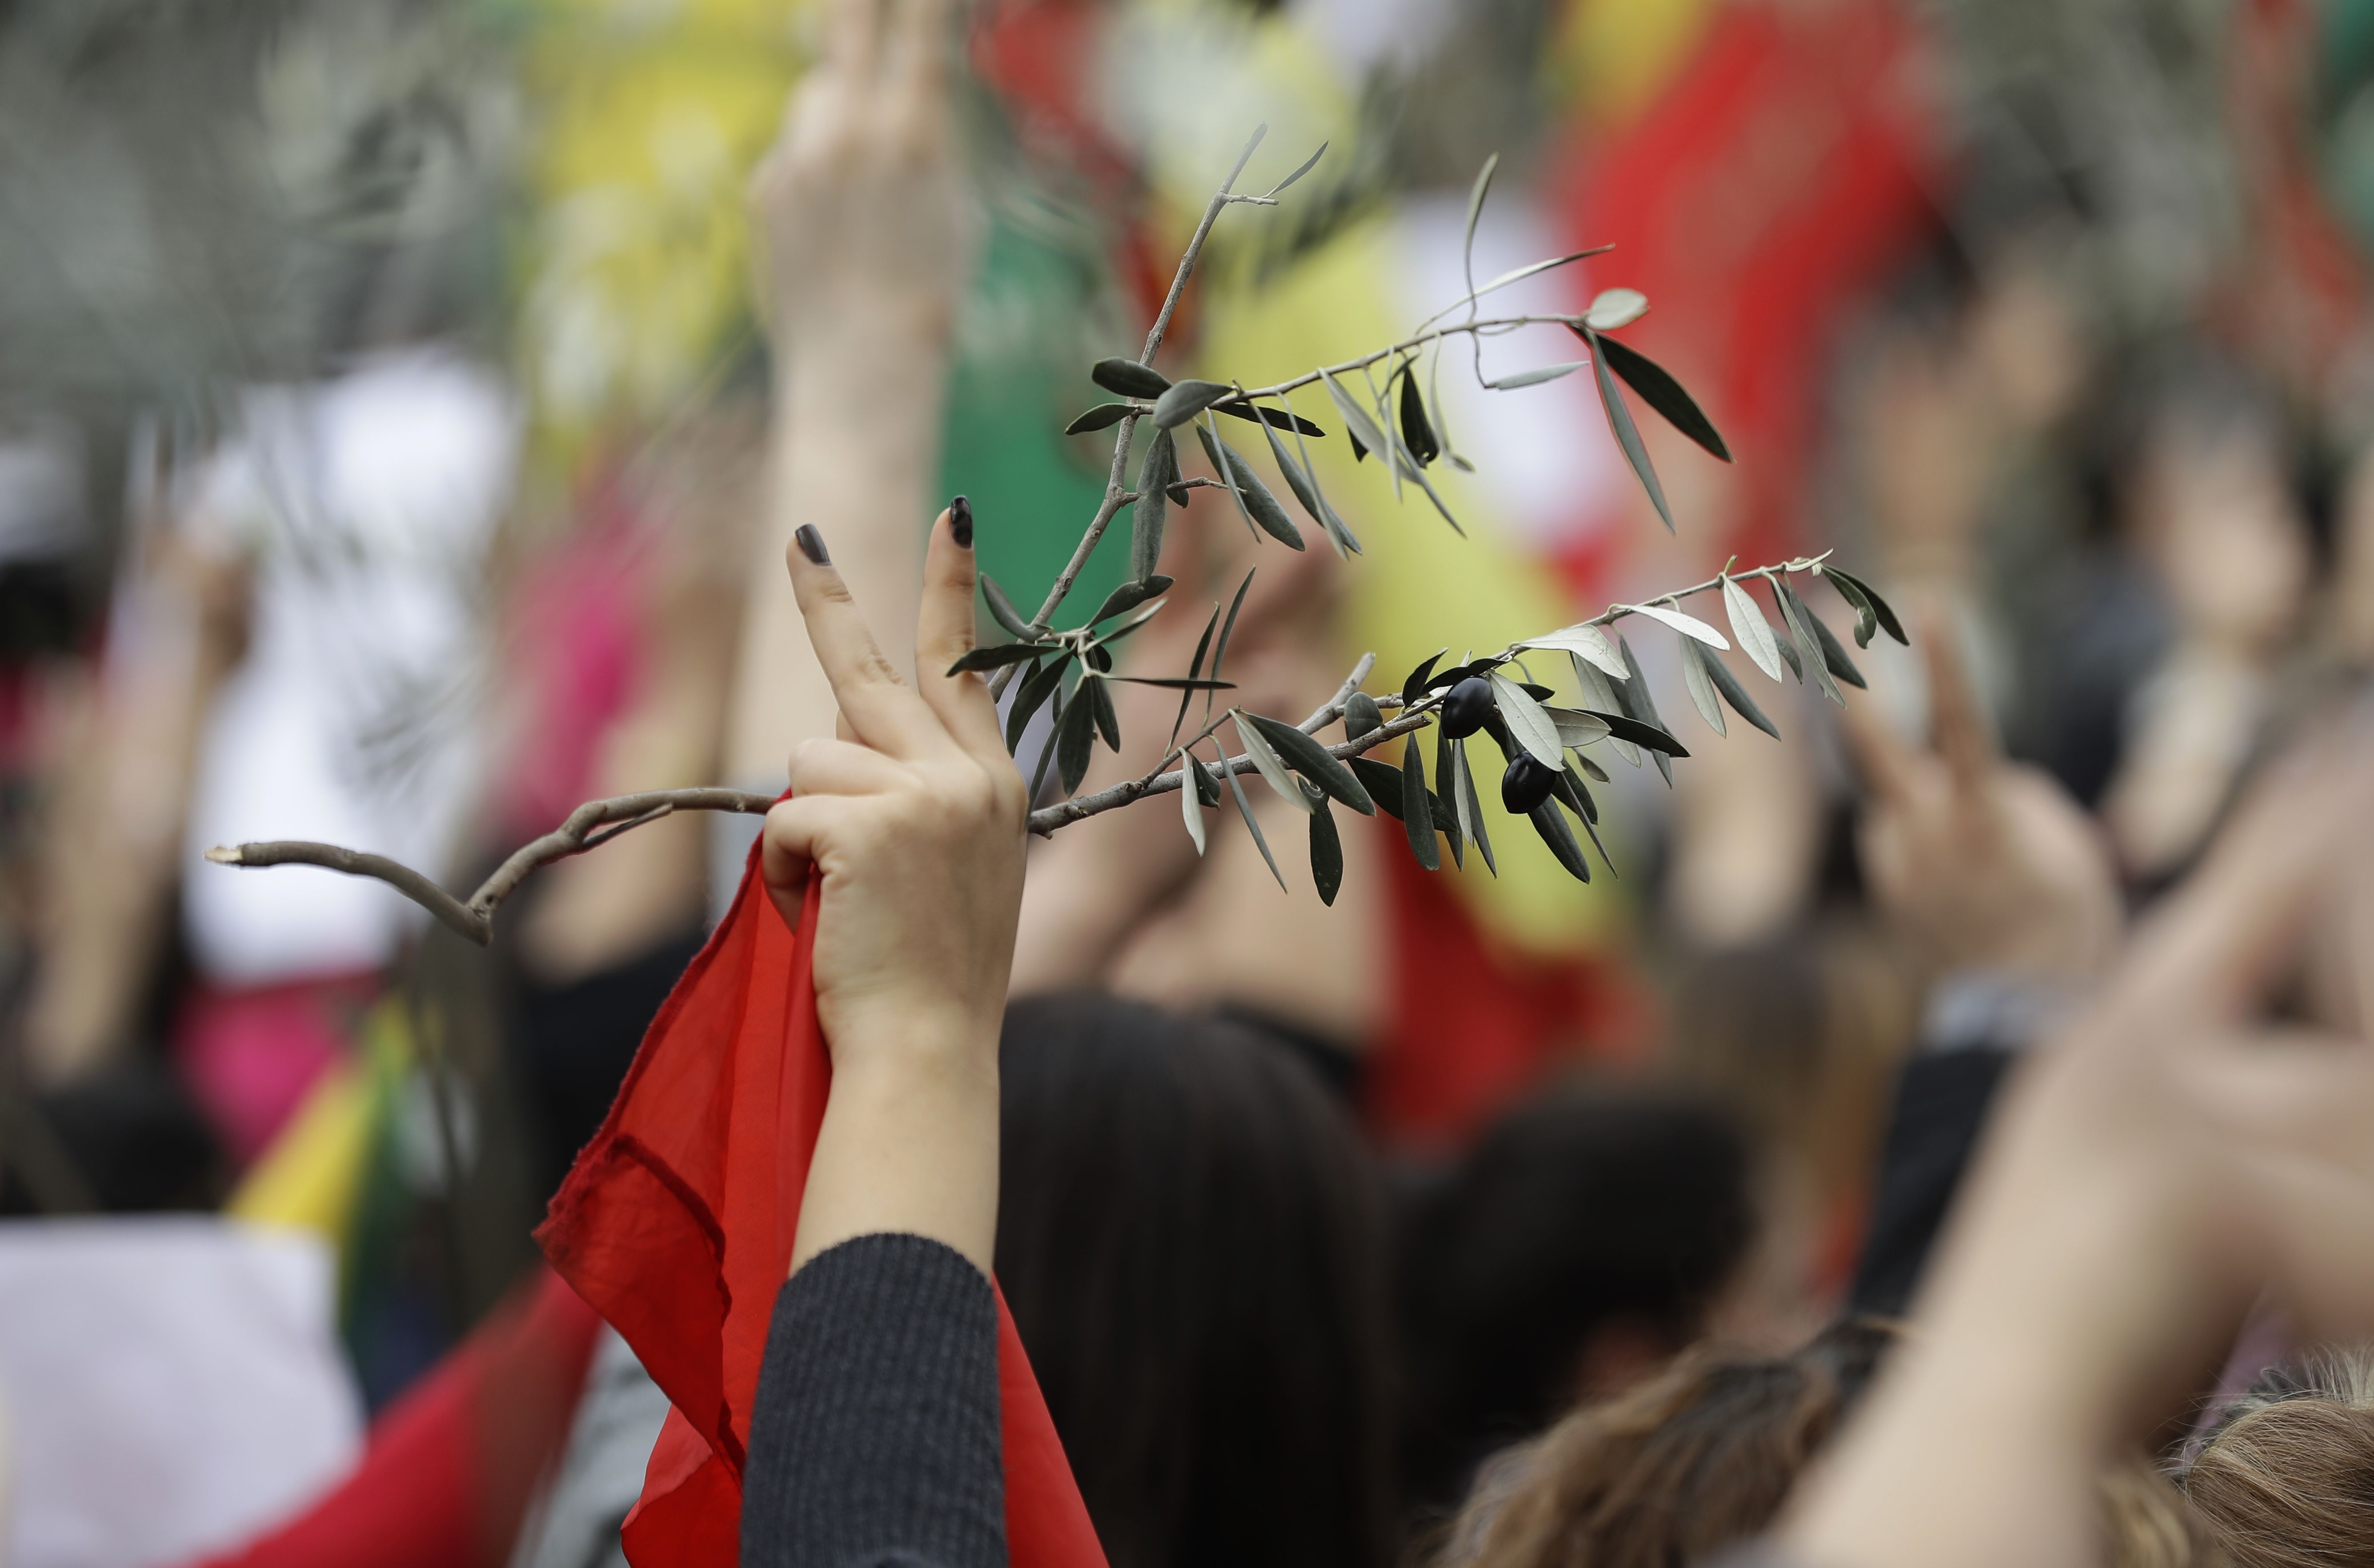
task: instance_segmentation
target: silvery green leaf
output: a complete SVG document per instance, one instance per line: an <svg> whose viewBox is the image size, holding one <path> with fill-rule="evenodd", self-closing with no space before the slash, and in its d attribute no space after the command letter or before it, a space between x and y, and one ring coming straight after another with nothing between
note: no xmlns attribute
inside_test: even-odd
<svg viewBox="0 0 2374 1568"><path fill-rule="evenodd" d="M1010 635L1019 639L1030 640L1035 635L1026 620L1001 588L985 573L981 573L980 579L983 595L993 619Z"/></svg>
<svg viewBox="0 0 2374 1568"><path fill-rule="evenodd" d="M1463 834L1478 848L1489 872L1497 877L1497 863L1488 838L1477 793L1466 756L1464 741L1451 743L1456 795L1454 810Z"/></svg>
<svg viewBox="0 0 2374 1568"><path fill-rule="evenodd" d="M1858 611L1867 610L1881 628L1900 644L1909 646L1909 639L1896 613L1867 581L1825 563L1818 570L1852 601L1858 600ZM1869 630L1858 626L1858 644L1868 647Z"/></svg>
<svg viewBox="0 0 2374 1568"><path fill-rule="evenodd" d="M1717 630L1706 623L1671 607L1653 604L1634 604L1618 606L1631 613L1649 616L1689 638L1718 649L1727 649L1731 645Z"/></svg>
<svg viewBox="0 0 2374 1568"><path fill-rule="evenodd" d="M1530 810L1528 815L1537 833L1550 848L1561 866L1586 884L1591 879L1588 863L1571 832L1559 803L1554 800L1545 800Z"/></svg>
<svg viewBox="0 0 2374 1568"><path fill-rule="evenodd" d="M1438 320L1470 302L1534 275L1605 252L1611 247L1601 245L1522 265L1498 275L1437 313L1428 321Z"/></svg>
<svg viewBox="0 0 2374 1568"><path fill-rule="evenodd" d="M1417 388L1414 363L1404 367L1400 378L1399 416L1404 445L1419 467L1427 466L1440 456L1441 445L1427 415L1423 398Z"/></svg>
<svg viewBox="0 0 2374 1568"><path fill-rule="evenodd" d="M946 673L951 677L963 673L983 671L1023 662L1056 650L1050 645L1023 642L981 646L970 650L950 665Z"/></svg>
<svg viewBox="0 0 2374 1568"><path fill-rule="evenodd" d="M1610 776L1592 757L1580 752L1575 752L1572 758L1591 779L1604 784L1610 783Z"/></svg>
<svg viewBox="0 0 2374 1568"><path fill-rule="evenodd" d="M1157 399L1170 387L1169 381L1158 372L1134 360L1110 357L1092 367L1091 378L1099 386L1125 397L1144 399Z"/></svg>
<svg viewBox="0 0 2374 1568"><path fill-rule="evenodd" d="M1781 661L1774 633L1758 607L1739 582L1726 576L1722 580L1722 590L1730 624L1740 646L1758 669L1777 683L1781 680Z"/></svg>
<svg viewBox="0 0 2374 1568"><path fill-rule="evenodd" d="M1440 514L1457 534L1464 538L1464 532L1431 482L1412 460L1394 432L1387 432L1393 459L1391 467L1399 475L1406 478L1420 487Z"/></svg>
<svg viewBox="0 0 2374 1568"><path fill-rule="evenodd" d="M1205 853L1207 841L1198 788L1201 766L1191 753L1182 758L1182 767L1186 770L1179 790L1184 824L1200 857Z"/></svg>
<svg viewBox="0 0 2374 1568"><path fill-rule="evenodd" d="M1151 415L1158 429L1169 430L1188 422L1214 403L1233 395L1233 389L1220 383L1198 380L1187 380L1174 384L1157 400Z"/></svg>
<svg viewBox="0 0 2374 1568"><path fill-rule="evenodd" d="M1320 373L1322 386L1345 420L1349 433L1363 449L1382 454L1391 449L1372 415L1358 404L1330 371L1322 369Z"/></svg>
<svg viewBox="0 0 2374 1568"><path fill-rule="evenodd" d="M1319 147L1300 165L1292 172L1264 193L1266 198L1274 198L1280 193L1296 182L1311 170L1328 149L1329 143L1323 140Z"/></svg>
<svg viewBox="0 0 2374 1568"><path fill-rule="evenodd" d="M1141 580L1125 581L1115 588L1087 624L1092 626L1109 618L1133 609L1174 585L1172 578L1158 573Z"/></svg>
<svg viewBox="0 0 2374 1568"><path fill-rule="evenodd" d="M1152 439L1141 464L1136 485L1137 498L1133 506L1131 576L1142 581L1157 574L1162 544L1167 500L1164 491L1177 473L1175 448L1170 431L1158 429Z"/></svg>
<svg viewBox="0 0 2374 1568"><path fill-rule="evenodd" d="M1400 688L1400 699L1404 708L1415 703L1430 688L1430 678L1436 665L1448 652L1447 647L1425 660L1410 673Z"/></svg>
<svg viewBox="0 0 2374 1568"><path fill-rule="evenodd" d="M1060 685L1068 661L1060 657L1027 678L1017 694L1009 711L1006 729L1006 742L1010 755L1016 753L1031 719Z"/></svg>
<svg viewBox="0 0 2374 1568"><path fill-rule="evenodd" d="M1745 689L1724 661L1709 657L1708 673L1716 689L1732 709L1756 727L1776 739L1780 738L1778 730Z"/></svg>
<svg viewBox="0 0 2374 1568"><path fill-rule="evenodd" d="M1692 754L1657 722L1645 721L1622 712L1594 714L1609 725L1611 738L1630 742L1655 754L1686 758Z"/></svg>
<svg viewBox="0 0 2374 1568"><path fill-rule="evenodd" d="M1138 609L1119 624L1098 634L1092 649L1122 640L1141 627L1161 612L1168 601L1158 600Z"/></svg>
<svg viewBox="0 0 2374 1568"><path fill-rule="evenodd" d="M1618 637L1619 650L1632 674L1616 692L1625 713L1644 726L1661 732L1666 730L1654 706L1653 696L1627 639ZM1672 785L1671 755L1687 755L1676 743L1663 744L1644 737L1634 737L1651 749L1650 755L1668 786Z"/></svg>
<svg viewBox="0 0 2374 1568"><path fill-rule="evenodd" d="M1628 461L1646 490L1669 533L1676 531L1670 509L1645 447L1622 396L1606 367L1606 357L1595 333L1586 338L1592 349L1594 378L1607 420Z"/></svg>
<svg viewBox="0 0 2374 1568"><path fill-rule="evenodd" d="M1722 438L1686 391L1661 365L1615 339L1601 339L1596 345L1604 353L1609 368L1679 431L1721 461L1732 462L1732 454Z"/></svg>
<svg viewBox="0 0 2374 1568"><path fill-rule="evenodd" d="M1200 424L1196 432L1215 467L1232 484L1232 490L1253 523L1280 542L1298 551L1306 547L1298 529L1244 457Z"/></svg>
<svg viewBox="0 0 2374 1568"><path fill-rule="evenodd" d="M1612 641L1601 627L1585 622L1526 640L1521 647L1564 650L1580 657L1618 679L1627 678L1624 667Z"/></svg>
<svg viewBox="0 0 2374 1568"><path fill-rule="evenodd" d="M1623 713L1627 710L1608 673L1570 650L1570 658L1581 692L1582 708L1596 714ZM1616 737L1612 743L1617 755L1628 765L1638 767L1641 760L1639 749L1629 742ZM1626 673L1616 676L1616 683L1629 681L1628 666ZM1624 662L1620 655L1616 661L1620 665Z"/></svg>
<svg viewBox="0 0 2374 1568"><path fill-rule="evenodd" d="M1233 398L1213 405L1209 412L1261 424L1275 429L1285 429L1310 437L1323 438L1327 431L1314 422L1288 411L1271 409Z"/></svg>
<svg viewBox="0 0 2374 1568"><path fill-rule="evenodd" d="M1466 216L1463 249L1464 276L1473 293L1473 252L1475 233L1481 211L1497 169L1498 156L1496 151L1487 158L1472 186Z"/></svg>
<svg viewBox="0 0 2374 1568"><path fill-rule="evenodd" d="M1219 605L1216 603L1195 649L1189 673L1191 679L1201 675L1205 656L1210 648L1220 613ZM1193 693L1189 690L1182 692L1181 703L1167 746L1175 745L1188 710Z"/></svg>
<svg viewBox="0 0 2374 1568"><path fill-rule="evenodd" d="M1374 802L1355 774L1310 735L1283 721L1257 715L1245 715L1271 743L1281 759L1325 792L1364 815L1374 814Z"/></svg>
<svg viewBox="0 0 2374 1568"><path fill-rule="evenodd" d="M1610 735L1610 727L1597 713L1576 708L1544 705L1544 712L1547 714L1556 727L1561 745L1567 748L1576 748L1591 744Z"/></svg>
<svg viewBox="0 0 2374 1568"><path fill-rule="evenodd" d="M1310 860L1315 885L1323 905L1332 907L1342 882L1344 868L1344 855L1336 825L1333 821L1332 811L1323 796L1320 796L1311 803L1309 835ZM1318 795L1316 790L1306 790L1308 794Z"/></svg>
<svg viewBox="0 0 2374 1568"><path fill-rule="evenodd" d="M1364 692L1356 692L1347 699L1344 714L1344 725L1347 740L1357 740L1381 728L1384 722L1382 712L1375 699Z"/></svg>
<svg viewBox="0 0 2374 1568"><path fill-rule="evenodd" d="M1844 699L1827 664L1818 637L1814 629L1811 613L1785 580L1775 579L1776 594L1799 650L1825 697L1843 708Z"/></svg>
<svg viewBox="0 0 2374 1568"><path fill-rule="evenodd" d="M1226 619L1221 627L1218 640L1215 647L1209 673L1215 679L1220 675L1222 662L1236 622L1256 568L1250 568L1232 601Z"/></svg>
<svg viewBox="0 0 2374 1568"><path fill-rule="evenodd" d="M1867 689L1867 683L1850 657L1823 620L1805 606L1805 613L1819 643L1824 665L1834 677L1860 689Z"/></svg>
<svg viewBox="0 0 2374 1568"><path fill-rule="evenodd" d="M1562 362L1534 368L1486 381L1486 386L1498 391L1518 390L1560 379L1590 364L1590 359L1581 361Z"/></svg>
<svg viewBox="0 0 2374 1568"><path fill-rule="evenodd" d="M1563 743L1557 726L1534 697L1497 670L1488 676L1496 704L1514 740L1545 766L1555 770L1559 766Z"/></svg>
<svg viewBox="0 0 2374 1568"><path fill-rule="evenodd" d="M1283 892L1287 890L1282 875L1244 792L1238 776L1233 768L1226 768L1228 784L1240 815L1257 846L1265 863Z"/></svg>
<svg viewBox="0 0 2374 1568"><path fill-rule="evenodd" d="M1440 870L1440 854L1433 827L1421 754L1415 734L1406 737L1402 768L1403 789L1400 813L1414 858L1428 871Z"/></svg>
<svg viewBox="0 0 2374 1568"><path fill-rule="evenodd" d="M1075 689L1057 720L1055 744L1060 781L1066 797L1076 791L1088 768L1094 743L1094 700L1089 693Z"/></svg>
<svg viewBox="0 0 2374 1568"><path fill-rule="evenodd" d="M1095 405L1077 416L1064 427L1064 435L1076 435L1097 431L1111 427L1134 411L1134 405L1128 403L1109 402Z"/></svg>
<svg viewBox="0 0 2374 1568"><path fill-rule="evenodd" d="M1234 710L1231 717L1235 728L1256 768L1275 791L1300 810L1307 812L1310 809L1308 800L1270 742L1242 710Z"/></svg>
<svg viewBox="0 0 2374 1568"><path fill-rule="evenodd" d="M1583 315L1583 324L1596 332L1607 332L1631 324L1647 312L1650 303L1641 292L1628 287L1614 287L1601 291L1592 300Z"/></svg>
<svg viewBox="0 0 2374 1568"><path fill-rule="evenodd" d="M1713 657L1691 639L1684 638L1681 641L1682 660L1686 683L1691 700L1706 722L1720 735L1727 733L1726 721L1708 668Z"/></svg>
<svg viewBox="0 0 2374 1568"><path fill-rule="evenodd" d="M1363 552L1360 544L1325 498L1313 469L1290 459L1275 427L1265 421L1263 427L1281 472L1308 513L1321 524L1340 558ZM1307 447L1298 433L1297 443L1307 462Z"/></svg>
<svg viewBox="0 0 2374 1568"><path fill-rule="evenodd" d="M1121 743L1118 718L1107 680L1095 676L1085 676L1082 685L1091 688L1092 712L1096 727L1103 738L1108 749L1118 751Z"/></svg>

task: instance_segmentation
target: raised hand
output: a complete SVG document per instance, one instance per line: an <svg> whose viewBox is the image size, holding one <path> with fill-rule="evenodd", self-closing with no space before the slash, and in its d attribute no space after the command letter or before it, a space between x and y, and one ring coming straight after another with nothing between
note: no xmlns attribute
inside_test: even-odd
<svg viewBox="0 0 2374 1568"><path fill-rule="evenodd" d="M1005 753L995 708L979 675L945 673L972 645L975 574L970 511L944 512L932 530L916 641L917 685L906 684L876 645L815 527L800 528L788 559L811 644L839 703L846 738L805 740L791 759L792 797L770 811L761 847L764 884L787 920L797 921L810 872L822 879L813 965L819 1015L836 1081L804 1201L794 1265L836 1242L873 1231L902 1230L943 1239L987 1270L995 1231L997 1082L995 1051L1012 957L1023 871L1025 786Z"/></svg>

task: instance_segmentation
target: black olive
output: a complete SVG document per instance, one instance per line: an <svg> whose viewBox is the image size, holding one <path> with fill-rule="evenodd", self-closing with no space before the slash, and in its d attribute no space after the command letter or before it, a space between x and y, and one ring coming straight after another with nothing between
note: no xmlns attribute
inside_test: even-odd
<svg viewBox="0 0 2374 1568"><path fill-rule="evenodd" d="M1510 763L1502 779L1501 791L1504 805L1511 814L1522 815L1530 813L1547 800L1559 775L1528 753L1520 752Z"/></svg>
<svg viewBox="0 0 2374 1568"><path fill-rule="evenodd" d="M1471 676L1459 681L1451 689L1441 705L1440 713L1444 732L1452 739L1464 739L1482 728L1487 716L1493 711L1493 697L1489 683L1483 678Z"/></svg>

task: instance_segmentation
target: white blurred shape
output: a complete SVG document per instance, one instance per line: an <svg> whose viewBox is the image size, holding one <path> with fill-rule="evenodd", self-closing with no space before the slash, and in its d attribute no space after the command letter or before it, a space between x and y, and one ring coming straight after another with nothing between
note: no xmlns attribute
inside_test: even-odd
<svg viewBox="0 0 2374 1568"><path fill-rule="evenodd" d="M194 1216L0 1223L0 1400L14 1453L9 1568L153 1568L231 1548L276 1524L341 1478L361 1452L362 1412L335 1335L335 1257L319 1238Z"/></svg>

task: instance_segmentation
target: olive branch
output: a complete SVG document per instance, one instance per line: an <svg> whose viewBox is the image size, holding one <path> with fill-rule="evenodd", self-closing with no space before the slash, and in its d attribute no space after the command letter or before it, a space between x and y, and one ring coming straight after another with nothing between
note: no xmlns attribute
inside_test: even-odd
<svg viewBox="0 0 2374 1568"><path fill-rule="evenodd" d="M1637 766L1646 753L1670 784L1673 760L1690 755L1659 716L1620 621L1645 618L1675 633L1691 705L1718 736L1726 732L1725 708L1777 739L1780 732L1722 659L1732 641L1680 602L1718 593L1733 638L1766 678L1812 683L1833 703L1865 681L1841 643L1798 593L1791 579L1826 579L1856 614L1855 644L1866 649L1878 630L1904 643L1899 618L1875 591L1823 555L1734 571L1731 563L1710 579L1442 667L1447 649L1420 663L1389 694L1366 692L1376 659L1364 654L1326 704L1297 724L1216 703L1226 653L1252 577L1249 570L1224 615L1216 603L1184 675L1115 674L1113 648L1164 610L1172 579L1157 572L1168 510L1201 489L1226 491L1247 527L1297 551L1307 547L1299 526L1241 452L1223 438L1216 415L1256 425L1298 508L1342 556L1362 546L1323 494L1308 443L1328 431L1293 408L1292 393L1316 386L1343 424L1355 458L1384 463L1398 498L1417 488L1455 532L1461 527L1428 474L1438 462L1474 471L1452 443L1439 392L1444 347L1463 336L1475 347L1474 375L1488 389L1511 392L1589 369L1613 435L1668 531L1675 520L1623 392L1625 388L1715 458L1731 461L1727 445L1688 392L1659 364L1608 334L1639 319L1649 302L1630 288L1603 290L1581 314L1480 315L1481 299L1521 280L1599 254L1604 246L1537 262L1477 286L1473 269L1474 235L1498 165L1488 159L1470 190L1464 240L1466 292L1395 344L1269 385L1169 379L1151 367L1216 221L1229 205L1269 205L1318 164L1326 145L1260 196L1234 190L1265 131L1257 128L1201 216L1138 357L1099 360L1090 377L1113 397L1072 420L1067 434L1115 428L1113 453L1100 503L1037 611L1028 617L986 573L980 585L989 615L1011 640L977 647L948 672L983 672L1005 704L1006 748L1016 754L1040 710L1052 708L1051 737L1039 755L1030 798L1042 799L1052 767L1061 798L1030 813L1028 828L1040 835L1158 794L1180 793L1183 825L1202 853L1207 840L1203 813L1230 799L1281 888L1286 882L1240 778L1251 772L1309 818L1309 861L1322 901L1334 901L1345 863L1332 807L1399 818L1418 864L1439 870L1443 842L1463 870L1470 848L1497 873L1466 743L1487 733L1502 753L1501 802L1528 820L1564 869L1586 883L1593 873L1568 819L1580 824L1612 875L1591 785L1610 779L1593 748ZM389 858L305 841L253 843L208 850L209 860L242 867L306 864L382 880L475 942L490 941L494 910L534 870L684 809L764 813L769 796L705 788L652 791L582 803L557 828L516 850L465 900ZM1162 759L1144 776L1081 795L1097 743L1120 750L1114 681L1179 690L1181 699ZM1081 626L1058 630L1053 624L1095 549L1125 506L1131 509L1131 574ZM1489 380L1481 374L1481 340L1545 322L1566 327L1582 345L1582 357ZM1561 707L1523 664L1528 653L1566 655L1582 698ZM1177 432L1191 427L1215 476L1183 477L1178 465ZM1780 615L1778 632L1747 588L1761 579ZM1129 466L1140 422L1153 426L1132 484ZM1205 698L1201 727L1181 739L1197 694ZM1416 735L1436 731L1431 778ZM1398 765L1367 755L1400 738ZM1344 739L1322 743L1319 731L1340 722Z"/></svg>

